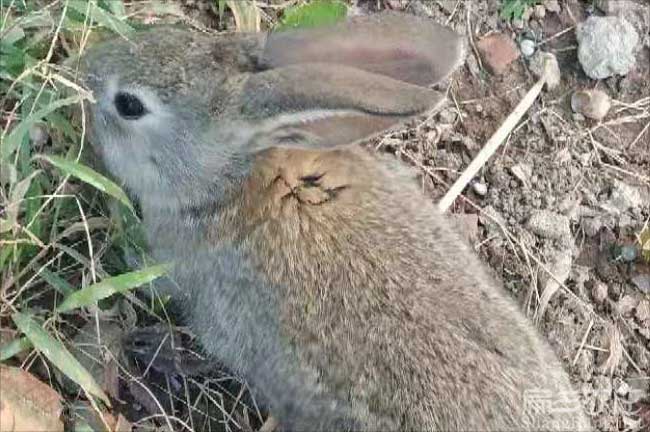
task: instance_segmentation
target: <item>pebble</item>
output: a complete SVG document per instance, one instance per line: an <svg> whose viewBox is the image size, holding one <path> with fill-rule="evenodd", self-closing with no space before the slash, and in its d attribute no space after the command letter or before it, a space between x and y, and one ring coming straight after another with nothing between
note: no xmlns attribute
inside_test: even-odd
<svg viewBox="0 0 650 432"><path fill-rule="evenodd" d="M530 164L520 163L515 165L510 168L511 173L523 184L523 186L527 188L530 187L530 180L533 172L533 168Z"/></svg>
<svg viewBox="0 0 650 432"><path fill-rule="evenodd" d="M640 273L636 275L631 278L632 283L636 286L638 290L645 294L650 295L650 275Z"/></svg>
<svg viewBox="0 0 650 432"><path fill-rule="evenodd" d="M611 99L605 92L598 90L581 90L574 92L571 98L571 106L573 111L595 120L602 120L608 113L611 107Z"/></svg>
<svg viewBox="0 0 650 432"><path fill-rule="evenodd" d="M522 39L520 43L520 49L522 53L525 57L529 57L533 55L535 52L536 48L536 44L533 40L529 39Z"/></svg>
<svg viewBox="0 0 650 432"><path fill-rule="evenodd" d="M611 16L603 17L591 16L579 26L577 34L578 45L578 58L586 74L593 79L603 79L617 74L625 75L635 66L635 51L639 42L639 37L633 26L625 18Z"/></svg>
<svg viewBox="0 0 650 432"><path fill-rule="evenodd" d="M624 212L631 208L636 208L641 207L644 203L643 198L638 188L629 185L619 180L614 180L608 203L610 207L613 207L620 212Z"/></svg>
<svg viewBox="0 0 650 432"><path fill-rule="evenodd" d="M439 114L440 122L443 123L448 124L454 124L457 118L457 113L455 109L448 108L450 109L443 109Z"/></svg>
<svg viewBox="0 0 650 432"><path fill-rule="evenodd" d="M507 70L509 65L514 61L519 58L520 53L518 48L514 41L508 35L501 33L497 33L486 36L477 42L477 47L485 65L491 73L498 75L502 74Z"/></svg>
<svg viewBox="0 0 650 432"><path fill-rule="evenodd" d="M484 182L480 181L476 181L472 183L472 188L475 193L479 196L483 197L487 195L488 189L487 185Z"/></svg>
<svg viewBox="0 0 650 432"><path fill-rule="evenodd" d="M650 320L650 302L647 300L641 300L636 308L635 316L639 322L643 323Z"/></svg>
<svg viewBox="0 0 650 432"><path fill-rule="evenodd" d="M624 381L623 380L616 390L616 394L621 397L624 397L628 395L630 390L630 386Z"/></svg>
<svg viewBox="0 0 650 432"><path fill-rule="evenodd" d="M638 256L637 250L636 246L626 245L620 248L620 257L622 261L627 262L632 262L636 260Z"/></svg>
<svg viewBox="0 0 650 432"><path fill-rule="evenodd" d="M599 281L594 284L592 291L592 295L594 299L597 303L602 303L607 299L608 295L608 286L604 283Z"/></svg>
<svg viewBox="0 0 650 432"><path fill-rule="evenodd" d="M638 303L634 297L630 295L625 295L617 302L616 306L617 312L624 316L629 316L635 309Z"/></svg>
<svg viewBox="0 0 650 432"><path fill-rule="evenodd" d="M546 210L536 210L530 216L527 223L528 228L534 233L541 237L545 238L561 240L567 240L571 238L570 221L566 216Z"/></svg>
<svg viewBox="0 0 650 432"><path fill-rule="evenodd" d="M648 396L648 375L637 375L633 377L628 377L628 384L630 385L630 389L627 400L631 403L636 403L640 401L644 398ZM645 303L650 307L650 303L646 301Z"/></svg>
<svg viewBox="0 0 650 432"><path fill-rule="evenodd" d="M34 124L29 130L29 137L32 147L40 147L46 144L49 139L49 135L47 130L45 126L41 124Z"/></svg>
<svg viewBox="0 0 650 432"><path fill-rule="evenodd" d="M539 50L531 57L529 65L531 71L537 78L541 78L544 71L545 64L547 67L547 73L545 87L548 90L554 90L561 82L561 73L558 61L555 55L551 53L540 51Z"/></svg>

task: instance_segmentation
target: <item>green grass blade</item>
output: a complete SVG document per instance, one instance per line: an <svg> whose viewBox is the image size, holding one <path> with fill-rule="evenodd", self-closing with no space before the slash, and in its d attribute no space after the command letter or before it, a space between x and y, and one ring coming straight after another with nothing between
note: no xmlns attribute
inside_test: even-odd
<svg viewBox="0 0 650 432"><path fill-rule="evenodd" d="M347 14L347 8L346 4L339 0L317 0L312 2L291 7L286 10L282 19L276 29L280 31L295 28L305 28L322 26L335 24L345 18Z"/></svg>
<svg viewBox="0 0 650 432"><path fill-rule="evenodd" d="M16 312L11 316L16 325L42 354L63 373L82 388L89 394L97 397L103 400L106 404L110 406L110 402L107 396L89 373L65 347L62 343L50 335L35 321L28 315L20 312Z"/></svg>
<svg viewBox="0 0 650 432"><path fill-rule="evenodd" d="M18 338L0 346L0 362L5 361L13 357L19 353L33 347L29 339L25 337L21 337L23 338Z"/></svg>
<svg viewBox="0 0 650 432"><path fill-rule="evenodd" d="M132 34L135 30L121 18L112 13L121 9L113 7L113 10L110 12L98 6L95 2L90 3L86 0L69 0L69 6L74 10L84 16L88 13L88 14L95 22L101 26L111 30L118 34L125 36Z"/></svg>
<svg viewBox="0 0 650 432"><path fill-rule="evenodd" d="M82 181L91 185L97 189L113 197L122 203L134 213L133 207L128 197L119 186L107 178L88 167L80 163L65 159L61 157L52 155L39 155L38 157L45 159L65 173L77 178Z"/></svg>
<svg viewBox="0 0 650 432"><path fill-rule="evenodd" d="M98 301L108 297L116 293L122 293L152 281L166 274L170 267L167 263L148 267L144 269L112 277L74 292L70 295L61 303L57 309L60 312L67 312L77 308L94 305Z"/></svg>
<svg viewBox="0 0 650 432"><path fill-rule="evenodd" d="M0 160L5 160L16 150L23 139L33 125L38 122L51 113L63 107L78 103L81 99L81 95L75 95L67 98L57 100L49 104L45 107L33 113L29 116L21 120L19 124L12 131L0 144Z"/></svg>
<svg viewBox="0 0 650 432"><path fill-rule="evenodd" d="M44 267L39 273L42 279L57 290L60 293L66 296L71 294L76 291L73 286L56 274Z"/></svg>

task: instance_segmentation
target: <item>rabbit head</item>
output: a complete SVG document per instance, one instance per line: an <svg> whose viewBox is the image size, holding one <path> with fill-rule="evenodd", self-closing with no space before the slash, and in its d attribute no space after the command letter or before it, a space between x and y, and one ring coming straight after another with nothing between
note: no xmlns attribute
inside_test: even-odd
<svg viewBox="0 0 650 432"><path fill-rule="evenodd" d="M429 20L407 15L388 13L354 19L333 28L291 31L281 33L213 35L166 27L158 27L139 33L129 40L117 39L93 47L82 59L82 72L97 101L91 108L93 139L109 170L140 198L166 201L197 199L203 193L217 193L244 175L252 155L269 147L288 146L325 148L354 142L385 130L413 115L428 111L442 103L443 95L426 87L443 79L455 69L464 57L464 45L459 35Z"/></svg>

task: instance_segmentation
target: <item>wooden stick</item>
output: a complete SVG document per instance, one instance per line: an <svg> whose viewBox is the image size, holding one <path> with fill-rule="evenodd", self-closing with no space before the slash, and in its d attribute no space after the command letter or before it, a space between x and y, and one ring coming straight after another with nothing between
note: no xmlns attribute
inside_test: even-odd
<svg viewBox="0 0 650 432"><path fill-rule="evenodd" d="M470 164L452 186L438 204L438 210L442 213L446 212L456 199L475 176L487 161L496 151L537 98L546 82L546 78L548 75L548 60L544 65L544 71L541 78L537 81L489 140Z"/></svg>

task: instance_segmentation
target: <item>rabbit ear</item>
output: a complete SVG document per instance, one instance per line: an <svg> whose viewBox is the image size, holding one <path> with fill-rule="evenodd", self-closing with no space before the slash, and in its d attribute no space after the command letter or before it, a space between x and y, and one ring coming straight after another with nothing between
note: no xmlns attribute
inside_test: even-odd
<svg viewBox="0 0 650 432"><path fill-rule="evenodd" d="M275 68L292 64L313 63L326 63L344 65L418 85L429 85L437 83L446 77L464 60L465 52L464 38L449 28L438 24L431 20L406 14L392 13L381 13L354 18L334 27L273 33L268 36L262 56L258 61L261 68Z"/></svg>
<svg viewBox="0 0 650 432"><path fill-rule="evenodd" d="M444 101L444 95L436 91L347 66L324 64L302 64L283 67L251 75L246 83L242 96L241 113L246 117L260 122L259 133L273 138L257 141L258 147L262 141L265 147L283 144L324 148L341 144L348 144L378 134L410 117L437 107Z"/></svg>

